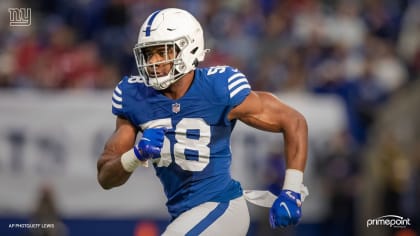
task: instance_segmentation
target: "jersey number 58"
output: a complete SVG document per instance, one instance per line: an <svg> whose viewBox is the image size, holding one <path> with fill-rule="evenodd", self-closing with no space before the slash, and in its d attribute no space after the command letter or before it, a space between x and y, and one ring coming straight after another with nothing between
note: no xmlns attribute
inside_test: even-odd
<svg viewBox="0 0 420 236"><path fill-rule="evenodd" d="M166 135L164 138L164 142L161 151L161 157L153 160L153 162L157 164L158 167L168 167L173 161L184 170L193 171L201 171L209 164L210 150L209 145L211 134L210 127L202 118L184 118L181 120L173 127L171 118L167 118L165 119L160 119L151 121L140 126L144 129L154 127L164 127L170 130L174 128L175 135L169 139ZM198 153L198 159L192 160L187 159L186 152L191 152ZM188 133L195 133L189 137Z"/></svg>

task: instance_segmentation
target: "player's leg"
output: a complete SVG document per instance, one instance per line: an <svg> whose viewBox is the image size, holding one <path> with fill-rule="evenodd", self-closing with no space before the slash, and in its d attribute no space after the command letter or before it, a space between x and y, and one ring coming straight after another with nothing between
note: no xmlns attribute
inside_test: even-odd
<svg viewBox="0 0 420 236"><path fill-rule="evenodd" d="M247 231L248 231L250 219L248 210L245 199L241 196L226 203L222 203L208 202L200 205L182 214L169 225L163 235L164 236L187 235L226 235L239 236L246 235Z"/></svg>

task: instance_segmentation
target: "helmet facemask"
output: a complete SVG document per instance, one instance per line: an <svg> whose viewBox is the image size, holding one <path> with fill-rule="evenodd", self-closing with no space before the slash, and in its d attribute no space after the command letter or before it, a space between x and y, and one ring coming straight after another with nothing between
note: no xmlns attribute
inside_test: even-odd
<svg viewBox="0 0 420 236"><path fill-rule="evenodd" d="M187 73L186 68L187 68L182 58L182 52L188 45L188 40L185 37L172 41L152 42L136 44L133 50L140 75L144 77L145 84L152 87L157 90L164 90L181 78L185 74ZM163 59L154 63L149 63L148 52L154 47ZM164 75L159 75L157 68L162 65L166 65L171 63L171 68L168 74Z"/></svg>

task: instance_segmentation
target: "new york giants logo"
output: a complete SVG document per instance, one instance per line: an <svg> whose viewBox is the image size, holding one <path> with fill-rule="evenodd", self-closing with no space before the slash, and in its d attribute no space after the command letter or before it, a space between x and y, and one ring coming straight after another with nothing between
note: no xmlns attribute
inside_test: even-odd
<svg viewBox="0 0 420 236"><path fill-rule="evenodd" d="M30 26L31 24L31 8L9 8L8 10L9 12L10 26Z"/></svg>

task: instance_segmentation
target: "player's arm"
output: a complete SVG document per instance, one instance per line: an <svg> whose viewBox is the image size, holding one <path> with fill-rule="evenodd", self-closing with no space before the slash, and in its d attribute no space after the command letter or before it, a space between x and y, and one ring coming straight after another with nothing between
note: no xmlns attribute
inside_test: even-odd
<svg viewBox="0 0 420 236"><path fill-rule="evenodd" d="M306 164L308 139L308 130L305 118L297 111L283 103L277 98L271 94L266 92L251 92L242 103L233 109L228 116L229 119L238 119L251 126L262 130L276 132L283 132L285 141L286 171L283 189L278 197L274 202L270 210L270 224L273 228L280 227L284 227L297 224L301 217L301 191L303 179L303 172Z"/></svg>
<svg viewBox="0 0 420 236"><path fill-rule="evenodd" d="M98 176L97 176L99 184L105 189L109 189L123 184L127 181L131 174L131 172L127 172L122 166L121 160L121 156L129 150L134 146L137 133L136 128L127 120L117 116L116 123L116 128L114 132L108 140L105 145L104 150L99 159L97 163Z"/></svg>
<svg viewBox="0 0 420 236"><path fill-rule="evenodd" d="M234 119L238 119L251 126L262 130L274 132L283 132L285 143L286 164L288 169L295 169L303 172L306 164L307 154L308 130L306 120L299 112L283 103L276 97L270 93L264 92L251 91L251 92L240 105L237 106L230 112L228 117L230 120Z"/></svg>

